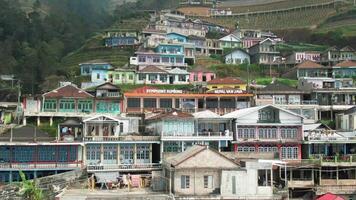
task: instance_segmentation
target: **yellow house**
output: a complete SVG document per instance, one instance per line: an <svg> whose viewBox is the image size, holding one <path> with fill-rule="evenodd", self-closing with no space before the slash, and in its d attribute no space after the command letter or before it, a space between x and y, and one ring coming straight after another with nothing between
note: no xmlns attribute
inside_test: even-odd
<svg viewBox="0 0 356 200"><path fill-rule="evenodd" d="M234 89L239 89L245 91L247 86L247 83L239 78L228 77L226 78L217 78L212 80L207 83L207 86L208 90L223 89L229 88Z"/></svg>

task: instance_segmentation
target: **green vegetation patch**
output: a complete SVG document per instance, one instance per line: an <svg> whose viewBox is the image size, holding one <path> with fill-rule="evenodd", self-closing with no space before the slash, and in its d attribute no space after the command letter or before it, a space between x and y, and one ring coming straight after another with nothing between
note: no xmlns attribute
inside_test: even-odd
<svg viewBox="0 0 356 200"><path fill-rule="evenodd" d="M276 81L278 81L284 84L292 87L296 87L298 84L298 80L290 79L280 78L276 78ZM267 85L271 84L272 80L272 78L264 77L266 78L256 78L256 83L259 85Z"/></svg>

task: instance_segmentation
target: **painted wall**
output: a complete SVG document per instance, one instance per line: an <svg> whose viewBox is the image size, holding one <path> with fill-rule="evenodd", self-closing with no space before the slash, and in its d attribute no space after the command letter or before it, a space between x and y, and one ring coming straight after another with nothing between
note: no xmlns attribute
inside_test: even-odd
<svg viewBox="0 0 356 200"><path fill-rule="evenodd" d="M241 84L208 84L207 87L209 90L222 88L227 87L239 89L244 90L246 90L247 84L245 83Z"/></svg>
<svg viewBox="0 0 356 200"><path fill-rule="evenodd" d="M187 41L187 37L183 35L174 33L169 33L168 32L167 37L172 40L177 40L179 42L186 43Z"/></svg>
<svg viewBox="0 0 356 200"><path fill-rule="evenodd" d="M225 63L228 64L241 64L246 63L250 64L250 56L246 53L245 52L240 50L237 50L225 56Z"/></svg>
<svg viewBox="0 0 356 200"><path fill-rule="evenodd" d="M214 79L216 76L216 74L211 72L190 72L189 79L189 80L191 83L196 82L207 82ZM207 77L206 78L205 81L203 81L203 76Z"/></svg>
<svg viewBox="0 0 356 200"><path fill-rule="evenodd" d="M108 71L106 70L102 70L94 69L93 71L92 69L91 77L91 81L94 82L106 82L108 79Z"/></svg>

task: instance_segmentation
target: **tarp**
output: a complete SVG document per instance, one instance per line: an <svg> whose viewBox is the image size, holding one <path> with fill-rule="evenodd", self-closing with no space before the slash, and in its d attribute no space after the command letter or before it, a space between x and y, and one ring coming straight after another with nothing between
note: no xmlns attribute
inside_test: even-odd
<svg viewBox="0 0 356 200"><path fill-rule="evenodd" d="M327 193L325 194L320 196L315 199L317 200L345 200L345 199L341 197L331 193Z"/></svg>

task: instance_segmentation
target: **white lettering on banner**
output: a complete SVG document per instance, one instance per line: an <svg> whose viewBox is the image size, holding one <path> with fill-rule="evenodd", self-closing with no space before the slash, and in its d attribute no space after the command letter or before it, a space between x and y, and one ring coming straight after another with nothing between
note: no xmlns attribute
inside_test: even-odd
<svg viewBox="0 0 356 200"><path fill-rule="evenodd" d="M227 90L217 89L219 90L214 90L214 93L217 94L239 94L244 92L241 90Z"/></svg>
<svg viewBox="0 0 356 200"><path fill-rule="evenodd" d="M147 88L146 93L160 93L175 94L181 94L184 92L181 90L174 90L158 89L148 89Z"/></svg>

